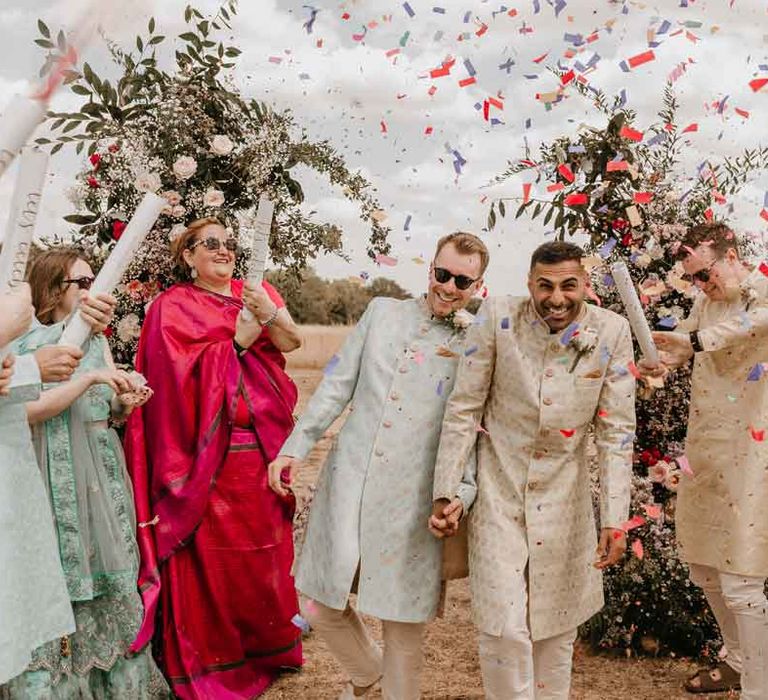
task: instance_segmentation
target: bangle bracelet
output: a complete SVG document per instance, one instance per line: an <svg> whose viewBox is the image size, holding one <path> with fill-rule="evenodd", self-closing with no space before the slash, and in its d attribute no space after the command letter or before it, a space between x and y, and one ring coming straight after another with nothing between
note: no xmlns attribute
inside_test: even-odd
<svg viewBox="0 0 768 700"><path fill-rule="evenodd" d="M262 327L266 327L267 328L274 324L277 318L279 311L279 309L276 304L275 307L269 318L265 322L261 323Z"/></svg>
<svg viewBox="0 0 768 700"><path fill-rule="evenodd" d="M694 353L703 351L703 348L701 344L699 336L698 331L692 331L689 335L690 340L692 348Z"/></svg>

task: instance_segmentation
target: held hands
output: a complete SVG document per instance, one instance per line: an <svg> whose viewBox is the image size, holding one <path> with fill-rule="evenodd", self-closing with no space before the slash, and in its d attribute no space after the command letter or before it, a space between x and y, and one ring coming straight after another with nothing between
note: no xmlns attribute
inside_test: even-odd
<svg viewBox="0 0 768 700"><path fill-rule="evenodd" d="M94 334L102 333L109 325L113 319L117 303L116 298L109 294L101 293L91 297L86 291L83 291L80 297L80 302L78 309L82 317L91 327Z"/></svg>
<svg viewBox="0 0 768 700"><path fill-rule="evenodd" d="M71 346L61 346L56 345L42 347L35 351L34 356L39 368L42 381L48 383L64 381L69 379L79 364L80 360L83 356L82 349Z"/></svg>
<svg viewBox="0 0 768 700"><path fill-rule="evenodd" d="M597 549L598 560L592 565L596 568L601 570L615 565L621 560L627 548L626 534L623 529L607 528L602 528Z"/></svg>
<svg viewBox="0 0 768 700"><path fill-rule="evenodd" d="M250 311L261 324L267 322L272 316L277 308L276 304L272 301L265 289L261 285L257 286L253 285L249 282L245 282L243 289L242 296L244 306Z"/></svg>
<svg viewBox="0 0 768 700"><path fill-rule="evenodd" d="M34 309L31 302L31 292L28 284L23 283L12 292L0 295L0 319L2 319L2 327L0 331L0 348L21 335L30 327L34 314Z"/></svg>
<svg viewBox="0 0 768 700"><path fill-rule="evenodd" d="M667 368L672 369L680 367L686 364L694 354L689 335L685 333L673 332L653 332L652 337L660 352L660 360Z"/></svg>
<svg viewBox="0 0 768 700"><path fill-rule="evenodd" d="M301 467L301 460L291 456L285 455L280 455L268 466L268 479L270 488L277 494L282 497L286 497L291 495L292 469Z"/></svg>
<svg viewBox="0 0 768 700"><path fill-rule="evenodd" d="M460 520L463 513L463 504L460 499L455 498L451 501L444 499L438 499L433 504L433 511L428 522L428 528L431 533L439 539L446 537L451 537L457 534Z"/></svg>
<svg viewBox="0 0 768 700"><path fill-rule="evenodd" d="M13 367L15 360L14 356L10 354L5 357L0 366L0 396L7 396L9 393L9 388L13 372Z"/></svg>

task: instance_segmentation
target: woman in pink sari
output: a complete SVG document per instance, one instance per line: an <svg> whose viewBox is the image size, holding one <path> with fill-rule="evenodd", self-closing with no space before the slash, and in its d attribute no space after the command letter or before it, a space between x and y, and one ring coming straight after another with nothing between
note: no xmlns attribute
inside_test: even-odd
<svg viewBox="0 0 768 700"><path fill-rule="evenodd" d="M193 281L174 285L152 302L143 325L136 365L154 391L154 399L131 415L126 432L126 456L134 487L139 526L138 539L142 557L139 583L145 606L145 618L133 649L140 649L155 638L161 664L176 694L185 700L225 700L256 697L266 689L280 670L302 665L301 632L291 621L299 611L291 571L293 555L292 534L293 499L280 499L267 486L267 467L292 429L297 389L285 372L282 353L300 346L297 330L277 291L265 282L259 290L232 278L237 247L235 238L214 218L194 222L174 243L175 262ZM244 304L257 319L244 322L240 313Z"/></svg>

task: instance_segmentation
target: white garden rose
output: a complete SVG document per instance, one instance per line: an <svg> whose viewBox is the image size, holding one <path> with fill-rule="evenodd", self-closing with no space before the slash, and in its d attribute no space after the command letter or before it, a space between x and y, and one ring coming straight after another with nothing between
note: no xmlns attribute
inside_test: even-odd
<svg viewBox="0 0 768 700"><path fill-rule="evenodd" d="M138 338L141 330L138 316L135 314L128 314L120 320L117 326L117 334L119 339L124 343L128 343Z"/></svg>
<svg viewBox="0 0 768 700"><path fill-rule="evenodd" d="M177 178L181 180L186 180L193 176L197 169L197 161L193 158L189 156L182 156L177 159L173 165L173 171Z"/></svg>
<svg viewBox="0 0 768 700"><path fill-rule="evenodd" d="M224 135L215 135L211 140L210 145L210 149L213 154L220 156L225 156L230 154L234 148L234 145L228 136Z"/></svg>
<svg viewBox="0 0 768 700"><path fill-rule="evenodd" d="M143 172L138 175L135 180L134 185L137 190L141 192L150 192L155 193L163 186L159 174L152 172Z"/></svg>
<svg viewBox="0 0 768 700"><path fill-rule="evenodd" d="M171 214L174 218L183 218L186 213L186 208L180 205L172 207Z"/></svg>
<svg viewBox="0 0 768 700"><path fill-rule="evenodd" d="M181 195L176 191L170 190L162 193L162 197L166 200L171 207L181 204L182 199Z"/></svg>
<svg viewBox="0 0 768 700"><path fill-rule="evenodd" d="M187 227L183 224L175 224L171 229L169 233L169 240L172 242L176 240L181 234L183 234Z"/></svg>
<svg viewBox="0 0 768 700"><path fill-rule="evenodd" d="M220 190L214 188L210 188L204 193L203 203L205 207L221 207L225 201L224 193Z"/></svg>

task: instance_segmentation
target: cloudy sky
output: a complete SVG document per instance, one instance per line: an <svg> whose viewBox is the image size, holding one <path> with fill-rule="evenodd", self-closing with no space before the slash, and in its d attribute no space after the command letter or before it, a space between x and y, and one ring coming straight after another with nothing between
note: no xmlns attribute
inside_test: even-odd
<svg viewBox="0 0 768 700"><path fill-rule="evenodd" d="M364 255L366 230L356 219L356 209L318 179L304 175L309 206L344 228L350 264L333 257L317 261L319 273L335 277L386 274L413 291L423 288L428 261L438 236L459 228L483 234L492 250L492 261L487 280L492 293L523 292L527 257L548 232L523 220L502 222L493 232L483 233L490 197L520 195L520 180L491 188L487 184L528 146L576 131L581 124L601 123L591 106L570 87L556 105L546 105L546 98L559 84L547 67L572 68L610 95L625 90L628 104L639 112L638 128L649 125L660 107L663 84L679 65L675 87L681 103L680 125L698 124L698 130L691 132L680 183L704 160L735 154L764 140L768 106L768 87L753 92L749 81L768 76L768 4L763 0L659 0L655 3L626 0L463 0L247 0L233 23L234 39L244 52L233 77L244 93L293 112L312 138L332 140L353 168L362 170L376 187L389 221L396 266L379 269ZM86 0L1 0L0 23L4 30L0 53L0 110L33 79L43 53L34 43L38 16L52 27L69 26ZM129 42L152 14L169 37L182 31L185 0L135 0L109 20L105 31L116 40ZM72 210L63 193L81 164L74 155L58 154L53 160L38 232L67 230L59 218ZM759 217L768 178L761 175L732 202L736 228L762 232L766 224ZM97 41L86 57L102 73L109 73L107 54ZM11 175L0 181L0 207L5 210L13 184ZM653 48L654 60L626 70L629 59ZM55 109L77 109L78 101L66 93L56 97ZM492 108L487 122L480 107L489 96L498 99L504 110ZM448 76L430 76L449 59L456 59ZM219 4L213 0L197 0L200 11L213 13ZM455 152L463 159L457 173Z"/></svg>

